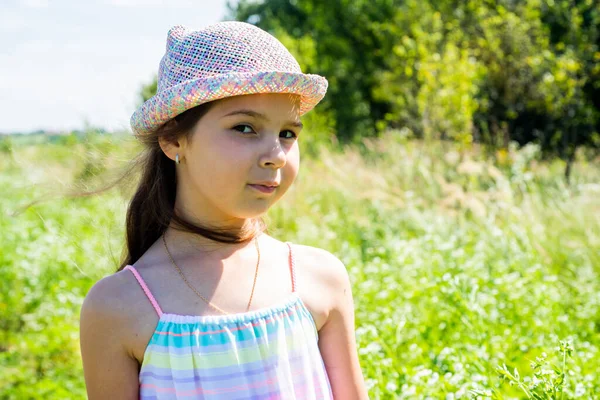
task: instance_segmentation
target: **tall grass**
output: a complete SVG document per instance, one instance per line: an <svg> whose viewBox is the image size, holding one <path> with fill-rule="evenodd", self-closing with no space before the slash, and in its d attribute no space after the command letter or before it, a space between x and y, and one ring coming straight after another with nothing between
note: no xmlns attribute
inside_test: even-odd
<svg viewBox="0 0 600 400"><path fill-rule="evenodd" d="M280 239L325 248L338 256L347 266L353 284L360 360L373 399L546 398L600 398L600 279L600 164L580 159L575 165L571 185L564 184L562 163L541 161L535 145L489 155L480 149L439 142L426 143L406 138L402 132L391 132L386 136L342 149L325 146L302 157L300 175L288 194L267 214L272 234ZM8 214L35 196L57 192L78 178L93 187L104 174L123 166L138 148L129 138L92 135L84 140L0 146L0 234L0 399L85 398L78 344L78 311L84 295L94 282L115 269L121 252L127 191L114 190L98 197L71 200L59 197L35 206L15 218Z"/></svg>

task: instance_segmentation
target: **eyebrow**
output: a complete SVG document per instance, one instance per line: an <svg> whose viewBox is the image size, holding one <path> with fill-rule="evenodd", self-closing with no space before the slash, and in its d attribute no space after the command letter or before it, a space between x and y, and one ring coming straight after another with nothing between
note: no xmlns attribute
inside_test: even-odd
<svg viewBox="0 0 600 400"><path fill-rule="evenodd" d="M237 110L227 114L222 117L227 117L235 115L244 115L256 118L264 121L268 121L269 120L266 115L263 114L252 110L243 109L241 110ZM298 121L289 121L285 124L288 125L293 126L299 128L303 128L303 126L302 122Z"/></svg>

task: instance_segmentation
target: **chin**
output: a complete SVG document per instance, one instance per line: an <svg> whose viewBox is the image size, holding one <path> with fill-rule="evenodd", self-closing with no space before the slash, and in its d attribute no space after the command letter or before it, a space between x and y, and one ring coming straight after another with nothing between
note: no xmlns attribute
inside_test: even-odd
<svg viewBox="0 0 600 400"><path fill-rule="evenodd" d="M258 218L266 215L271 206L272 205L265 202L263 207L257 206L258 207L247 208L243 211L237 210L237 213L232 213L236 218L243 219L247 219Z"/></svg>

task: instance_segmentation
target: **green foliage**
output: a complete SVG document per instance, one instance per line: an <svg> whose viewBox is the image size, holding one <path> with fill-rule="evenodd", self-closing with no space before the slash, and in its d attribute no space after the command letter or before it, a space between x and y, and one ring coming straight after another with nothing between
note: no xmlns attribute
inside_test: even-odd
<svg viewBox="0 0 600 400"><path fill-rule="evenodd" d="M543 353L530 363L533 371L533 376L521 377L517 368L511 372L505 363L497 368L498 373L503 382L507 382L512 386L517 386L524 392L528 399L543 400L552 400L564 398L567 379L567 357L571 357L574 350L570 343L561 340L557 350L557 352L563 365L559 367L547 361L547 354ZM474 390L472 393L486 398L499 399L503 398L497 390L489 391ZM580 385L572 395L577 398L584 394L584 391Z"/></svg>
<svg viewBox="0 0 600 400"><path fill-rule="evenodd" d="M422 83L417 98L417 103L419 107L419 114L423 116L422 122L424 136L430 138L438 137L452 139L465 143L472 142L473 116L478 106L475 98L478 88L477 83L480 78L481 69L468 50L460 50L449 42L445 47L442 55L435 53L424 59L419 70L418 78Z"/></svg>
<svg viewBox="0 0 600 400"><path fill-rule="evenodd" d="M303 60L301 64L310 72L322 74L330 80L330 87L322 107L331 112L339 138L345 142L359 142L362 137L378 136L387 129L406 128L418 137L450 138L464 143L481 142L494 147L507 147L512 140L522 144L537 142L545 155L557 155L571 163L578 145L600 150L600 9L594 0L459 1L455 0L384 0L358 1L272 0L254 1L244 0L230 6L230 18L252 22L278 36L284 36L287 44Z"/></svg>
<svg viewBox="0 0 600 400"><path fill-rule="evenodd" d="M61 200L33 208L16 219L8 214L33 197L41 196L44 192L26 184L41 184L61 167L45 156L48 146L41 146L34 154L35 158L28 158L20 148L18 162L28 173L19 170L8 174L2 167L2 184L10 195L0 198L2 243L0 250L0 386L0 399L53 399L86 398L79 356L78 337L78 310L84 296L91 285L107 269L101 270L108 262L106 246L107 239L102 221L111 221L113 234L118 237L120 225L113 220L114 200L99 198L82 202ZM83 268L89 269L92 275L84 272ZM68 165L68 159L63 159L64 166ZM53 168L50 173L43 168ZM103 238L98 241L92 237Z"/></svg>
<svg viewBox="0 0 600 400"><path fill-rule="evenodd" d="M388 58L385 71L379 74L379 84L375 92L379 98L391 104L393 109L386 116L387 124L380 124L380 129L385 129L389 125L395 127L406 126L420 137L452 139L465 143L472 142L473 116L478 106L475 97L485 69L474 58L471 50L457 46L452 42L444 40L444 22L440 13L431 9L426 3L408 0L397 14L397 24L394 28L395 35L401 35Z"/></svg>
<svg viewBox="0 0 600 400"><path fill-rule="evenodd" d="M12 141L10 137L0 137L0 152L4 155L10 155L12 152Z"/></svg>
<svg viewBox="0 0 600 400"><path fill-rule="evenodd" d="M425 143L397 130L346 148L313 148L314 156L304 153L300 174L290 191L268 214L273 237L327 249L339 257L348 268L353 286L360 360L372 399L408 399L527 398L554 398L600 398L600 297L600 255L600 215L598 203L600 168L582 158L576 158L573 184L567 187L561 177L563 161L543 161L539 144L520 147L513 143L490 159L473 144L464 147L447 141ZM132 138L89 134L85 143L13 144L14 161L0 156L0 182L6 193L0 201L0 399L72 399L86 398L78 342L78 317L82 299L94 282L115 270L123 244L123 219L128 198L115 190L93 198L48 200L13 218L9 214L22 204L72 180L84 169L89 149L102 148L99 158L107 173L131 159L139 148Z"/></svg>

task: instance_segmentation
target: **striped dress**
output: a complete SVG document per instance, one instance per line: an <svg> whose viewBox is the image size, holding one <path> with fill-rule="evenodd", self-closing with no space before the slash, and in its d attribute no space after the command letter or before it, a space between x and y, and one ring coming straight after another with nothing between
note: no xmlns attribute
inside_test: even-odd
<svg viewBox="0 0 600 400"><path fill-rule="evenodd" d="M294 261L291 245L288 241L292 289L292 293L286 301L273 306L243 313L211 316L190 316L163 312L137 270L129 265L124 268L131 271L157 312L159 320L145 352L139 375L140 399L148 400L185 399L286 399L333 399L331 387L317 343L318 335L313 318L296 291Z"/></svg>

